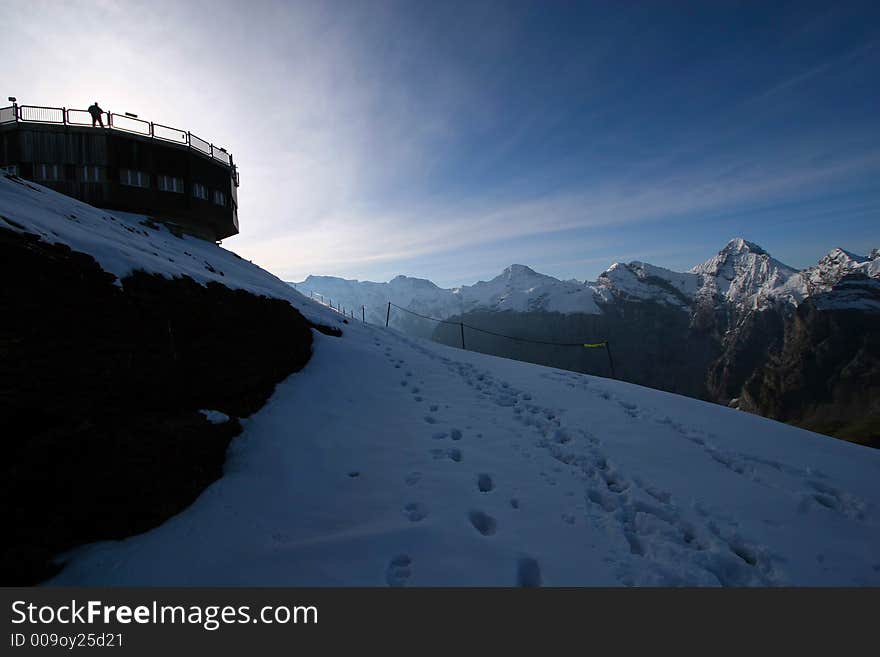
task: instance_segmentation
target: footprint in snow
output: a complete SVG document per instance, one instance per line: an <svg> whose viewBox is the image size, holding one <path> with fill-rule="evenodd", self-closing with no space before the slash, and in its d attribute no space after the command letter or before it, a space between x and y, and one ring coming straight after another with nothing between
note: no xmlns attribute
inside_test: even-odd
<svg viewBox="0 0 880 657"><path fill-rule="evenodd" d="M542 583L540 567L537 561L530 557L524 557L519 560L517 567L517 585L521 587L540 587Z"/></svg>
<svg viewBox="0 0 880 657"><path fill-rule="evenodd" d="M417 522L423 520L428 514L426 508L420 503L413 502L405 505L403 512L406 518L412 522Z"/></svg>
<svg viewBox="0 0 880 657"><path fill-rule="evenodd" d="M485 493L492 491L494 488L494 483L492 478L489 474L485 473L480 473L477 478L477 483L479 491Z"/></svg>
<svg viewBox="0 0 880 657"><path fill-rule="evenodd" d="M494 518L481 511L474 510L469 513L469 519L473 527L483 536L490 536L495 534L497 529L497 524Z"/></svg>
<svg viewBox="0 0 880 657"><path fill-rule="evenodd" d="M389 586L394 587L400 587L405 586L412 573L412 561L410 557L404 553L391 559L386 571L386 581Z"/></svg>

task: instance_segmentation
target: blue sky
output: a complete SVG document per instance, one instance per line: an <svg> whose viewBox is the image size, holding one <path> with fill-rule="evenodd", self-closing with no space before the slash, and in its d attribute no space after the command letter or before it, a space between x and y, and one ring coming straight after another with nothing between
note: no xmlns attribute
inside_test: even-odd
<svg viewBox="0 0 880 657"><path fill-rule="evenodd" d="M580 2L320 2L152 2L11 3L4 77L9 94L34 104L87 106L96 96L107 109L135 112L154 121L187 128L229 148L241 170L241 234L223 244L290 281L313 273L383 281L402 272L450 286L489 278L514 261L562 278L592 279L615 260L640 259L681 271L709 257L734 235L750 238L793 267L809 266L834 245L863 253L880 244L880 10L875 3L745 2Z"/></svg>

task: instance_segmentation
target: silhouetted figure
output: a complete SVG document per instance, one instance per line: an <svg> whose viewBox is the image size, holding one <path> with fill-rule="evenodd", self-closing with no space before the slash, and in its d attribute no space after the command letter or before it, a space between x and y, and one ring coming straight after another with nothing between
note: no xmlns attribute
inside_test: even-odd
<svg viewBox="0 0 880 657"><path fill-rule="evenodd" d="M104 126L102 118L103 110L99 106L96 100L95 103L91 106L87 110L90 114L92 118L94 128L98 123L103 128Z"/></svg>

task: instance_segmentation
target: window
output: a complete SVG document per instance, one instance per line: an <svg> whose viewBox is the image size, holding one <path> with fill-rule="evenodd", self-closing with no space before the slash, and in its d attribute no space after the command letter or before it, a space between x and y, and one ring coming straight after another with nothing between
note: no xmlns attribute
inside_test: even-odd
<svg viewBox="0 0 880 657"><path fill-rule="evenodd" d="M161 191L180 193L183 193L183 179L166 175L158 175L158 186Z"/></svg>
<svg viewBox="0 0 880 657"><path fill-rule="evenodd" d="M90 165L85 165L81 167L82 181L91 183L100 182L103 178L103 171L101 167Z"/></svg>
<svg viewBox="0 0 880 657"><path fill-rule="evenodd" d="M198 183L193 183L192 189L192 193L194 197L202 199L207 199L207 189L204 184Z"/></svg>
<svg viewBox="0 0 880 657"><path fill-rule="evenodd" d="M212 201L216 204L222 206L226 206L226 197L225 193L219 190L212 190Z"/></svg>
<svg viewBox="0 0 880 657"><path fill-rule="evenodd" d="M137 187L149 187L149 174L145 172L126 169L120 169L120 184Z"/></svg>
<svg viewBox="0 0 880 657"><path fill-rule="evenodd" d="M0 166L0 172L2 172L10 175L17 176L18 174L18 169L17 165L8 165L6 166Z"/></svg>
<svg viewBox="0 0 880 657"><path fill-rule="evenodd" d="M53 181L59 179L59 166L56 164L34 164L35 174L35 178L38 180Z"/></svg>

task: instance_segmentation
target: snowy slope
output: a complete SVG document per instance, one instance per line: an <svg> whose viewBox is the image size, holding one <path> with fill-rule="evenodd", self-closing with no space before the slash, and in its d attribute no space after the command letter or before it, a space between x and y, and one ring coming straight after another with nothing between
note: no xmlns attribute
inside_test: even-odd
<svg viewBox="0 0 880 657"><path fill-rule="evenodd" d="M880 453L729 409L631 385L442 347L376 327L352 325L342 340L317 335L314 358L304 370L285 381L262 410L244 422L244 433L230 449L225 475L183 513L151 532L124 541L95 544L75 551L70 565L50 585L206 584L321 585L739 585L880 585L880 491Z"/></svg>
<svg viewBox="0 0 880 657"><path fill-rule="evenodd" d="M46 242L64 244L76 251L87 253L95 258L104 270L115 275L117 285L123 286L122 279L137 269L169 277L187 276L200 283L219 282L231 288L247 290L256 294L289 300L310 319L325 322L330 315L315 304L309 304L286 283L250 262L213 243L189 236L176 237L167 228L140 215L98 209L42 186L7 174L0 174L0 229L37 235Z"/></svg>
<svg viewBox="0 0 880 657"><path fill-rule="evenodd" d="M685 310L689 309L698 291L700 280L699 275L692 273L680 273L645 263L635 261L628 264L615 263L598 277L597 284L608 291L607 298L620 298L628 300L653 301L679 307Z"/></svg>
<svg viewBox="0 0 880 657"><path fill-rule="evenodd" d="M880 452L711 404L614 381L461 351L408 338L392 330L349 322L341 339L315 334L314 355L307 367L280 384L265 408L243 421L244 431L231 445L224 474L188 509L152 531L128 539L85 546L71 552L69 565L49 584L454 585L880 585ZM219 247L141 225L135 217L116 217L37 187L0 178L0 213L6 226L86 251L119 277L138 267L169 276L185 275L283 297L315 318L339 318L263 271Z"/></svg>
<svg viewBox="0 0 880 657"><path fill-rule="evenodd" d="M520 312L550 312L571 313L575 312L593 314L601 312L595 301L595 293L593 287L576 281L561 281L553 277L538 273L524 265L514 264L507 268L497 277L487 282L481 281L471 286L464 286L459 288L466 310L489 309L501 311L510 310Z"/></svg>

